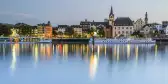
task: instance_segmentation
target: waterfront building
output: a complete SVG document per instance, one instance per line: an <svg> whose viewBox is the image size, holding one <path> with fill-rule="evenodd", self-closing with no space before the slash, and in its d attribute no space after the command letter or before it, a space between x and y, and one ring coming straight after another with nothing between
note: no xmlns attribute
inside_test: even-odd
<svg viewBox="0 0 168 84"><path fill-rule="evenodd" d="M134 31L133 24L132 20L128 17L119 17L115 20L114 25L113 32L113 36L111 37L117 37L123 35L121 36L127 37L131 35Z"/></svg>
<svg viewBox="0 0 168 84"><path fill-rule="evenodd" d="M77 32L77 34L82 36L82 29L81 25L71 25L71 27L76 34Z"/></svg>
<svg viewBox="0 0 168 84"><path fill-rule="evenodd" d="M162 24L157 24L153 26L155 27L153 28L155 28L159 31L163 30Z"/></svg>
<svg viewBox="0 0 168 84"><path fill-rule="evenodd" d="M82 28L82 32L85 34L87 34L91 27L91 22L89 20L88 22L86 18L85 21L81 21L80 24Z"/></svg>
<svg viewBox="0 0 168 84"><path fill-rule="evenodd" d="M168 35L168 26L166 26L164 30L165 34Z"/></svg>
<svg viewBox="0 0 168 84"><path fill-rule="evenodd" d="M133 21L128 17L119 17L116 19L115 20L115 16L113 12L113 9L112 6L109 14L109 18L108 20L106 19L105 18L104 22L94 22L96 21L91 22L86 20L85 21L81 21L80 24L82 27L82 32L84 33L88 33L88 32L92 26L96 26L96 30L97 29L103 28L105 35L106 38L111 38L116 37L122 35L124 35L126 37L130 35L134 32L134 28ZM148 22L147 13L146 15L146 20L145 18L146 23ZM138 21L137 24L141 22L142 21ZM145 22L142 22L142 26L144 23ZM138 26L139 28L139 25Z"/></svg>
<svg viewBox="0 0 168 84"><path fill-rule="evenodd" d="M152 26L151 24L147 24L145 25L144 25L140 32L141 33L145 35L149 34L150 30L151 32Z"/></svg>
<svg viewBox="0 0 168 84"><path fill-rule="evenodd" d="M33 26L31 30L31 36L36 37L38 36L38 31L37 26Z"/></svg>
<svg viewBox="0 0 168 84"><path fill-rule="evenodd" d="M45 26L45 33L44 31L45 35L45 38L52 38L52 27L49 21L48 22Z"/></svg>
<svg viewBox="0 0 168 84"><path fill-rule="evenodd" d="M167 27L168 25L168 21L162 21L162 25L163 27Z"/></svg>
<svg viewBox="0 0 168 84"><path fill-rule="evenodd" d="M79 24L81 25L83 34L87 34L92 27L96 27L96 31L98 32L99 30L104 31L104 30L109 23L108 24L107 20L103 22L104 21L100 22L95 22L94 19L91 23L91 21L84 20L86 21L83 21Z"/></svg>
<svg viewBox="0 0 168 84"><path fill-rule="evenodd" d="M109 25L104 28L105 36L107 38L112 38L112 26Z"/></svg>
<svg viewBox="0 0 168 84"><path fill-rule="evenodd" d="M135 22L134 23L134 31L138 31L142 29L141 28L145 25L145 23L141 18L139 19Z"/></svg>
<svg viewBox="0 0 168 84"><path fill-rule="evenodd" d="M58 25L58 29L57 32L60 32L65 33L66 29L70 26L66 25Z"/></svg>
<svg viewBox="0 0 168 84"><path fill-rule="evenodd" d="M37 26L38 34L39 39L40 38L44 38L45 34L45 28L44 24L40 24Z"/></svg>
<svg viewBox="0 0 168 84"><path fill-rule="evenodd" d="M38 33L38 37L41 38L52 38L52 27L50 23L50 22L49 20L47 24L42 23L44 24L38 24L37 29Z"/></svg>

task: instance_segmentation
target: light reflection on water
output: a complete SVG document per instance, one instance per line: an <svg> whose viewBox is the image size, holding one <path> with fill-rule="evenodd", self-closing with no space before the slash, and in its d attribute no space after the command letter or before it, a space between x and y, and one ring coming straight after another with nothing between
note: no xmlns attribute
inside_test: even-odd
<svg viewBox="0 0 168 84"><path fill-rule="evenodd" d="M1 54L0 60L3 60L0 65L7 65L10 59L10 65L7 67L10 67L10 72L16 79L16 81L20 81L17 78L21 78L20 73L24 74L29 73L33 73L37 70L39 74L34 75L29 74L30 76L34 76L38 78L38 75L40 75L40 71L42 71L47 74L43 76L51 76L58 78L60 76L56 74L61 74L67 76L61 76L66 79L63 79L68 81L67 77L71 79L71 81L75 81L79 82L83 80L89 80L87 79L98 81L92 84L97 84L108 83L107 81L111 83L124 83L126 80L125 84L130 84L130 80L134 82L138 81L138 77L143 77L146 75L143 80L143 84L151 83L150 81L158 81L152 84L162 83L163 84L167 84L168 81L164 79L168 74L164 71L167 70L168 51L165 51L168 49L168 45L163 45L155 44L157 45L145 44L140 44L136 45L130 44L115 44L111 45L103 44L99 45L77 44L0 44L0 56ZM120 77L125 78L124 81L116 82ZM10 76L8 76L6 71L2 71L6 73L6 79L10 80ZM65 72L72 75L66 75L64 71L72 70L71 69L75 71ZM75 80L72 78L78 78L81 80ZM112 76L113 81L109 81ZM3 83L9 83L11 82L5 81ZM157 72L161 72L159 73L163 75L158 75ZM83 75L85 75L86 72L89 77ZM84 83L90 84L90 81ZM30 68L30 71L25 70ZM105 74L111 75L111 77L108 76ZM4 68L0 66L0 69ZM47 69L49 71L43 71ZM154 72L148 72L152 70ZM54 83L60 83L60 81ZM0 78L3 76L1 74ZM154 77L147 78L151 76ZM55 80L47 79L53 81ZM51 70L55 70L54 72ZM155 71L157 71L155 75ZM52 75L50 73L52 72ZM157 78L157 80L154 79ZM42 81L48 81L47 80ZM21 84L23 83L18 83Z"/></svg>

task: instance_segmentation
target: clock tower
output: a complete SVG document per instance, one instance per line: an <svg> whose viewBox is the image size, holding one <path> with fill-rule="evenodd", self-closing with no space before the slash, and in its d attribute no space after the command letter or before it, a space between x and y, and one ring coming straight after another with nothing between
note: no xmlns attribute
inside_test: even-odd
<svg viewBox="0 0 168 84"><path fill-rule="evenodd" d="M113 9L111 5L111 10L109 16L109 24L110 26L114 26L114 18Z"/></svg>

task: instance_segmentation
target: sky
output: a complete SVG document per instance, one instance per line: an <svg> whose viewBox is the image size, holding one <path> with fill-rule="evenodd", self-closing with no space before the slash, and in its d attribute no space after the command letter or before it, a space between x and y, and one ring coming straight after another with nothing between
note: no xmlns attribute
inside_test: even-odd
<svg viewBox="0 0 168 84"><path fill-rule="evenodd" d="M149 22L156 22L161 23L161 21L163 21L168 20L168 10L167 12L168 6L168 0L1 0L0 5L0 23L7 23L14 24L20 22L22 22L33 25L40 23L47 23L47 21L51 21L52 25L56 25L60 24L77 25L82 21L86 19L90 21L104 21L105 17L107 19L110 12L111 5L113 7L114 15L115 13L115 18L120 17L129 17L133 20L135 21L140 18L144 19L145 15L145 12L148 12Z"/></svg>

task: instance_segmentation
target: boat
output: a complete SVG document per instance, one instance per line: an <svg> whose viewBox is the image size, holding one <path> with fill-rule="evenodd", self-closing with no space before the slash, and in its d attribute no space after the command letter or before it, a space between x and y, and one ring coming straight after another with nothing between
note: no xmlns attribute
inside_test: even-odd
<svg viewBox="0 0 168 84"><path fill-rule="evenodd" d="M103 38L95 38L94 41L95 44L155 44L156 42L157 41L150 39L152 38L142 38L144 39L136 38L121 38L115 39L117 38L113 39L107 38L109 39ZM93 39L91 38L89 41L89 43L93 43Z"/></svg>

